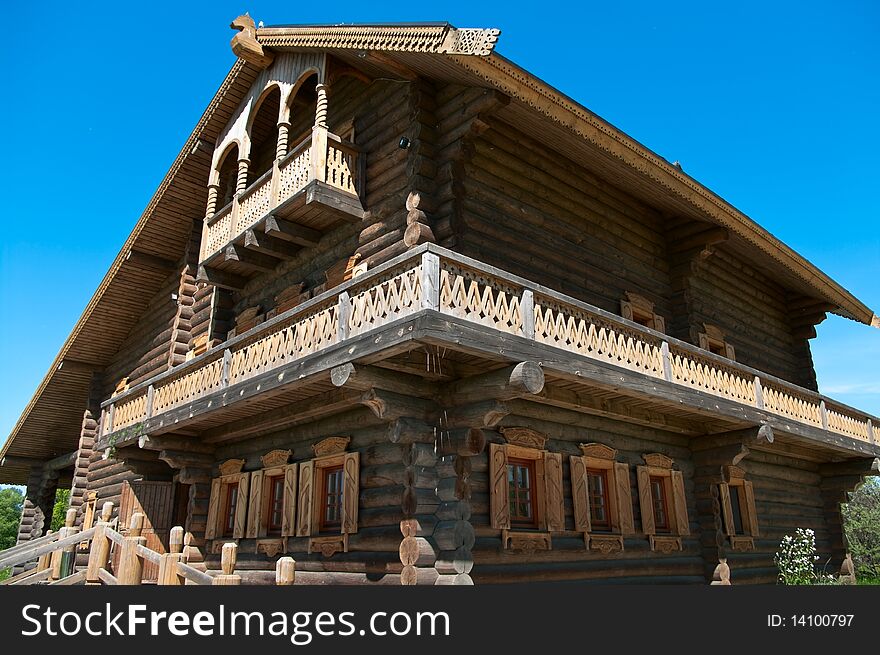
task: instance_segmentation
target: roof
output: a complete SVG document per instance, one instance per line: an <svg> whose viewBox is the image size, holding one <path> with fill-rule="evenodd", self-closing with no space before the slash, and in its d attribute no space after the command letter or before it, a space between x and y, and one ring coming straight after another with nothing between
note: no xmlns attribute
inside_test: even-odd
<svg viewBox="0 0 880 655"><path fill-rule="evenodd" d="M521 123L572 158L626 185L667 211L712 221L731 230L733 246L753 257L759 252L762 265L794 288L828 302L836 313L867 324L880 322L873 312L845 289L737 209L660 156L549 85L494 51L499 29L458 29L445 22L427 23L308 25L279 25L256 29L258 43L273 50L324 49L354 66L381 69L383 60L435 79L495 88L512 99L499 113ZM215 140L260 71L240 58L233 66L186 142L23 412L0 453L46 460L77 448L83 410L87 405L93 372L107 365L169 273L160 262L182 257L193 221L203 218L205 190ZM0 466L0 482L23 483L29 474L24 464ZM363 57L371 52L382 52L382 60Z"/></svg>

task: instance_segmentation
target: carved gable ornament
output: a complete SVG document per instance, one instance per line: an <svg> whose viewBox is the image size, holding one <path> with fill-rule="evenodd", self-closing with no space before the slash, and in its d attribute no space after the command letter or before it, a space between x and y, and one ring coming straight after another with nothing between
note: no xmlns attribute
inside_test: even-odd
<svg viewBox="0 0 880 655"><path fill-rule="evenodd" d="M220 476L224 476L231 475L240 473L245 462L245 459L230 459L219 465Z"/></svg>
<svg viewBox="0 0 880 655"><path fill-rule="evenodd" d="M648 466L665 469L671 469L674 462L671 458L659 453L654 453L652 454L644 454L643 457Z"/></svg>
<svg viewBox="0 0 880 655"><path fill-rule="evenodd" d="M321 457L344 452L350 441L350 437L335 436L326 438L312 446L312 448L316 457Z"/></svg>
<svg viewBox="0 0 880 655"><path fill-rule="evenodd" d="M584 456L589 457L606 460L615 460L618 451L604 444L598 443L593 443L583 444L578 444Z"/></svg>
<svg viewBox="0 0 880 655"><path fill-rule="evenodd" d="M500 431L508 443L521 446L540 450L544 450L546 440L547 436L530 428L524 427L502 427Z"/></svg>
<svg viewBox="0 0 880 655"><path fill-rule="evenodd" d="M271 468L286 465L292 453L289 449L285 450L277 449L269 452L262 456L261 460L264 468Z"/></svg>

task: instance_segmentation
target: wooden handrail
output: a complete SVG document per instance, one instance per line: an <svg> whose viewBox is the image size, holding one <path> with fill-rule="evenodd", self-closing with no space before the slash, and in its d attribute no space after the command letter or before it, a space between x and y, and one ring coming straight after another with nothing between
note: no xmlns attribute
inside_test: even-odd
<svg viewBox="0 0 880 655"><path fill-rule="evenodd" d="M189 565L182 562L177 562L177 572L183 577L199 585L213 585L213 578L208 574L198 570Z"/></svg>
<svg viewBox="0 0 880 655"><path fill-rule="evenodd" d="M161 563L161 554L155 551L150 549L144 545L138 544L136 550L139 556L157 565Z"/></svg>
<svg viewBox="0 0 880 655"><path fill-rule="evenodd" d="M99 570L98 575L100 579L103 584L112 585L118 585L118 579L114 576L107 570L103 568Z"/></svg>
<svg viewBox="0 0 880 655"><path fill-rule="evenodd" d="M0 569L17 565L38 557L45 554L60 550L67 546L71 546L87 540L91 539L94 534L95 528L91 529L62 538L25 549L17 553L10 556L4 556L4 553L0 553Z"/></svg>
<svg viewBox="0 0 880 655"><path fill-rule="evenodd" d="M28 585L48 578L51 573L51 569L46 568L41 570L34 568L18 574L1 582L0 585Z"/></svg>
<svg viewBox="0 0 880 655"><path fill-rule="evenodd" d="M239 195L239 201L242 201L251 195L267 181L271 178L273 171L274 170L271 168L263 174L243 191Z"/></svg>
<svg viewBox="0 0 880 655"><path fill-rule="evenodd" d="M206 224L209 226L215 223L228 213L232 211L233 200L225 205L225 206L218 210L213 213L210 218L207 219Z"/></svg>

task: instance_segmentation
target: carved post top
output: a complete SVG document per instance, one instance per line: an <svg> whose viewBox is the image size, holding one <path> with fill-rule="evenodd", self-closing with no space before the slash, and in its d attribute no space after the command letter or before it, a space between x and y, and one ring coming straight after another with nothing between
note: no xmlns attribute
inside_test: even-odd
<svg viewBox="0 0 880 655"><path fill-rule="evenodd" d="M231 23L229 27L241 31L232 38L230 45L233 52L236 56L255 66L259 69L266 69L272 62L275 56L264 48L256 39L256 26L254 20L246 13L237 17Z"/></svg>
<svg viewBox="0 0 880 655"><path fill-rule="evenodd" d="M169 551L174 554L181 552L184 540L184 529L180 526L176 526L171 529L169 536Z"/></svg>
<svg viewBox="0 0 880 655"><path fill-rule="evenodd" d="M66 511L65 518L65 527L69 528L73 526L76 520L77 510L73 508L71 508Z"/></svg>
<svg viewBox="0 0 880 655"><path fill-rule="evenodd" d="M224 575L233 575L237 559L237 544L233 542L227 542L222 546L221 557L221 567Z"/></svg>
<svg viewBox="0 0 880 655"><path fill-rule="evenodd" d="M113 510L114 505L112 501L108 501L103 504L102 508L101 517L101 521L105 522L109 522L111 518Z"/></svg>
<svg viewBox="0 0 880 655"><path fill-rule="evenodd" d="M145 517L143 513L135 512L131 517L129 527L129 531L128 536L133 537L140 537L143 529Z"/></svg>

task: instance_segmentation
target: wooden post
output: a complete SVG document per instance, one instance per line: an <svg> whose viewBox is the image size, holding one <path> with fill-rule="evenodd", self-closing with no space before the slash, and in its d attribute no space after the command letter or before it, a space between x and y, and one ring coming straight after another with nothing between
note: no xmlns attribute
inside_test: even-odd
<svg viewBox="0 0 880 655"><path fill-rule="evenodd" d="M427 309L440 310L440 260L437 254L430 252L426 252L422 254L421 263L421 271L422 309Z"/></svg>
<svg viewBox="0 0 880 655"><path fill-rule="evenodd" d="M730 569L726 558L720 558L719 563L714 570L712 580L710 583L711 586L727 586L731 585L730 578Z"/></svg>
<svg viewBox="0 0 880 655"><path fill-rule="evenodd" d="M763 389L762 388L761 382L759 377L755 376L754 380L755 402L755 407L759 409L764 409Z"/></svg>
<svg viewBox="0 0 880 655"><path fill-rule="evenodd" d="M661 354L664 379L667 381L672 381L672 375L670 354L668 342L664 341L661 344Z"/></svg>
<svg viewBox="0 0 880 655"><path fill-rule="evenodd" d="M311 157L311 171L310 180L314 180L326 182L326 163L328 151L328 145L327 128L316 125L312 130Z"/></svg>
<svg viewBox="0 0 880 655"><path fill-rule="evenodd" d="M316 107L315 126L320 127L327 128L328 98L329 87L326 84L320 83L315 86L317 98L316 99Z"/></svg>
<svg viewBox="0 0 880 655"><path fill-rule="evenodd" d="M290 122L285 121L280 121L278 124L278 137L276 145L276 161L281 159L288 154Z"/></svg>
<svg viewBox="0 0 880 655"><path fill-rule="evenodd" d="M184 531L181 526L176 526L171 529L169 537L169 553L163 554L159 567L157 584L162 585L177 586L185 584L185 579L178 574L177 564L183 561L183 557L182 549L183 545Z"/></svg>
<svg viewBox="0 0 880 655"><path fill-rule="evenodd" d="M295 580L295 560L288 556L279 558L276 564L276 585L280 586L293 585Z"/></svg>
<svg viewBox="0 0 880 655"><path fill-rule="evenodd" d="M108 410L107 419L105 427L105 433L109 434L113 432L115 412L115 402L109 406Z"/></svg>
<svg viewBox="0 0 880 655"><path fill-rule="evenodd" d="M241 576L234 573L237 556L237 544L233 542L228 542L223 545L221 555L221 565L223 573L214 577L213 581L213 585L241 585Z"/></svg>
<svg viewBox="0 0 880 655"><path fill-rule="evenodd" d="M118 585L140 585L142 581L143 561L137 550L137 545L145 545L146 537L141 536L145 517L142 513L137 512L132 515L128 534L125 538L119 561L120 569L117 576Z"/></svg>
<svg viewBox="0 0 880 655"><path fill-rule="evenodd" d="M52 572L50 576L50 580L54 581L62 578L69 574L65 572L70 565L65 563L70 561L70 556L65 557L68 548L59 549L52 551L50 559L50 565ZM64 527L59 530L59 538L63 539L77 531L73 527L76 517L76 510L72 508L66 511Z"/></svg>
<svg viewBox="0 0 880 655"><path fill-rule="evenodd" d="M337 340L342 341L348 338L349 334L349 323L351 312L351 300L348 291L344 291L339 294L337 305Z"/></svg>
<svg viewBox="0 0 880 655"><path fill-rule="evenodd" d="M820 400L820 411L821 427L826 430L828 429L828 419L826 406L824 400Z"/></svg>
<svg viewBox="0 0 880 655"><path fill-rule="evenodd" d="M524 338L535 339L535 324L534 301L534 294L532 290L528 289L523 289L522 295L520 301L520 306L522 321L522 329Z"/></svg>
<svg viewBox="0 0 880 655"><path fill-rule="evenodd" d="M867 433L869 438L869 442L872 444L876 443L872 421L869 419L867 419Z"/></svg>
<svg viewBox="0 0 880 655"><path fill-rule="evenodd" d="M64 578L75 573L75 566L76 550L78 544L74 543L64 548L61 554L60 578ZM80 530L75 525L77 510L73 508L69 508L66 513L65 520L66 537L76 534Z"/></svg>
<svg viewBox="0 0 880 655"><path fill-rule="evenodd" d="M229 349L224 349L221 378L221 388L226 388L229 384L230 372L232 353Z"/></svg>
<svg viewBox="0 0 880 655"><path fill-rule="evenodd" d="M149 384L147 392L145 415L146 418L150 418L153 414L153 410L155 389L153 384Z"/></svg>
<svg viewBox="0 0 880 655"><path fill-rule="evenodd" d="M41 571L49 568L51 561L51 553L47 553L40 556L38 559L36 570ZM53 530L47 530L45 537L53 534Z"/></svg>
<svg viewBox="0 0 880 655"><path fill-rule="evenodd" d="M106 535L113 509L113 504L110 500L103 504L101 517L96 526L94 535L91 544L87 568L86 581L86 585L97 585L101 584L99 573L100 570L106 568L109 560L110 542Z"/></svg>

